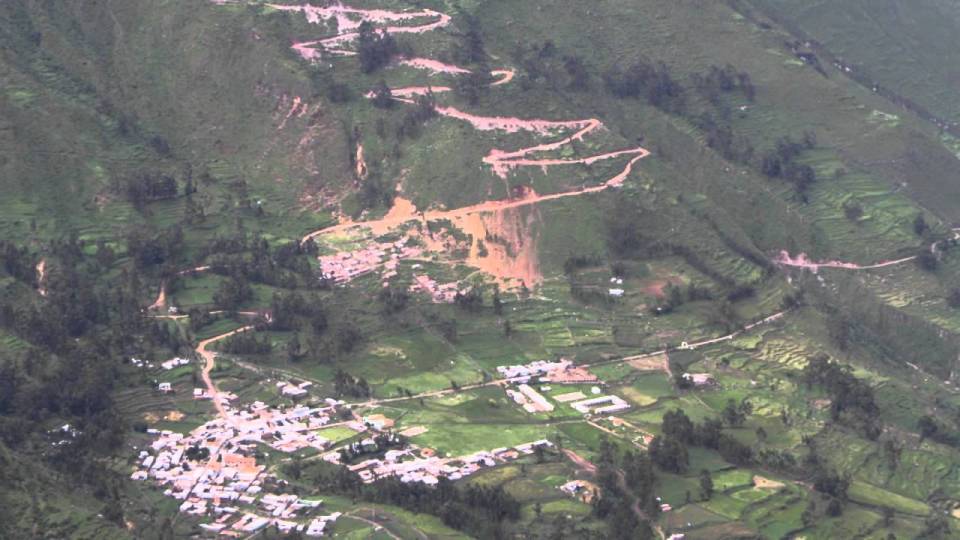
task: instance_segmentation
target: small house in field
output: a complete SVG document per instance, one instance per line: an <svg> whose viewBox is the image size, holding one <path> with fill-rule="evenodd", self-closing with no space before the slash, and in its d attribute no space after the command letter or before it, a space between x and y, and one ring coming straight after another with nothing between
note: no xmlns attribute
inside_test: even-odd
<svg viewBox="0 0 960 540"><path fill-rule="evenodd" d="M173 392L172 385L170 382L161 382L158 386L158 390L163 393L171 393Z"/></svg>
<svg viewBox="0 0 960 540"><path fill-rule="evenodd" d="M386 417L382 414L374 414L363 417L363 422L366 424L379 431L380 431L394 427L394 420Z"/></svg>
<svg viewBox="0 0 960 540"><path fill-rule="evenodd" d="M707 387L716 385L716 381L712 375L707 373L683 373L681 377L696 387Z"/></svg>

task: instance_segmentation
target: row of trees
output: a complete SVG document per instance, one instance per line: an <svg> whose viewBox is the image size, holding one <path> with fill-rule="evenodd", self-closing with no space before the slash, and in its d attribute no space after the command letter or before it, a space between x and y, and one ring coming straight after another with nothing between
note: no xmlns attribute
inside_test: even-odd
<svg viewBox="0 0 960 540"><path fill-rule="evenodd" d="M682 410L677 409L664 414L662 421L662 434L651 441L651 457L661 468L678 473L685 472L689 463L687 456L687 445L698 446L718 451L724 459L739 465L753 464L755 456L752 448L723 432L724 421L731 426L740 426L752 410L748 402L730 402L724 410L723 415L724 420L717 418L709 418L698 424L693 423Z"/></svg>
<svg viewBox="0 0 960 540"><path fill-rule="evenodd" d="M475 537L486 538L503 538L505 525L520 517L520 503L500 486L491 487L475 485L458 487L446 478L440 478L435 488L416 482L403 483L396 477L383 478L365 485L358 475L342 467L322 462L312 462L307 465L288 465L284 468L297 479L313 487L319 493L336 493L358 500L398 506L408 511L438 516L446 525Z"/></svg>
<svg viewBox="0 0 960 540"><path fill-rule="evenodd" d="M175 197L178 193L178 185L176 179L171 175L164 173L155 173L142 172L127 178L122 188L122 195L136 208L141 209L146 203Z"/></svg>
<svg viewBox="0 0 960 540"><path fill-rule="evenodd" d="M779 139L774 147L763 156L760 167L763 174L770 178L781 178L793 184L797 192L805 199L807 191L817 179L815 171L808 165L796 163L796 158L806 149L813 149L816 144L816 136L811 132L805 132L802 142L795 141L788 136Z"/></svg>
<svg viewBox="0 0 960 540"><path fill-rule="evenodd" d="M341 369L337 369L333 378L335 392L338 397L347 396L358 398L368 397L372 395L372 391L367 381L362 377L355 377Z"/></svg>
<svg viewBox="0 0 960 540"><path fill-rule="evenodd" d="M729 63L722 67L712 64L705 73L695 73L692 77L693 87L714 105L719 105L722 94L738 91L749 101L753 102L755 98L755 88L749 74L745 71L739 71Z"/></svg>
<svg viewBox="0 0 960 540"><path fill-rule="evenodd" d="M242 332L225 339L220 345L220 349L226 353L235 354L255 354L259 355L268 354L273 350L273 344L268 336L260 336L255 332Z"/></svg>
<svg viewBox="0 0 960 540"><path fill-rule="evenodd" d="M654 470L651 455L643 451L619 453L605 436L601 441L597 459L595 461L597 468L597 481L602 491L593 501L593 515L606 521L609 535L613 538L624 539L655 539L650 523L659 514L660 508L654 493L659 481Z"/></svg>
<svg viewBox="0 0 960 540"><path fill-rule="evenodd" d="M644 98L651 105L670 113L680 114L686 111L686 102L683 86L678 79L674 77L670 68L664 62L652 63L642 59L625 68L614 67L603 76L607 89L615 96L619 98Z"/></svg>

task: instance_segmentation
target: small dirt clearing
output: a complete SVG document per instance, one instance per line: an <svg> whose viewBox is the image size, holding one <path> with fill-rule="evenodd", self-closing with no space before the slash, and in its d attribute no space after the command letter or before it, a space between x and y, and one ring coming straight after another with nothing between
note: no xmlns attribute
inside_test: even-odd
<svg viewBox="0 0 960 540"><path fill-rule="evenodd" d="M414 426L404 430L399 433L402 436L410 438L411 437L415 437L423 434L427 432L428 428L421 426Z"/></svg>
<svg viewBox="0 0 960 540"><path fill-rule="evenodd" d="M663 353L658 355L632 359L627 362L631 367L639 371L656 371L669 372L669 358L667 354Z"/></svg>
<svg viewBox="0 0 960 540"><path fill-rule="evenodd" d="M784 483L772 480L758 475L754 475L752 479L754 486L759 489L779 489L785 487Z"/></svg>

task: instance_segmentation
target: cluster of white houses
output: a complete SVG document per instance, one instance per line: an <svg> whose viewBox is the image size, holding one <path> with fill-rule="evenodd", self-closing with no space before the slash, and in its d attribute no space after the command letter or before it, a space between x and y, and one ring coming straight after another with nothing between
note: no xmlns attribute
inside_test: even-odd
<svg viewBox="0 0 960 540"><path fill-rule="evenodd" d="M433 455L426 457L417 457L413 448L386 451L382 459L369 459L348 467L350 470L357 473L366 484L381 478L398 477L403 483L418 482L435 486L441 477L453 481L473 474L485 467L493 467L499 462L508 462L525 455L533 454L537 447L548 448L553 446L550 441L544 439L508 448L499 448L488 451L481 451L465 456L449 458L443 458Z"/></svg>
<svg viewBox="0 0 960 540"><path fill-rule="evenodd" d="M410 238L405 238L392 242L377 242L358 250L321 256L319 258L322 273L338 283L347 283L358 277L372 272L381 268L385 270L382 275L382 279L388 279L396 275L400 260L405 258L418 257L422 255L422 249L408 244Z"/></svg>
<svg viewBox="0 0 960 540"><path fill-rule="evenodd" d="M295 530L309 535L320 536L336 515L320 517L304 522L304 515L319 506L320 502L301 499L295 495L270 493L267 486L275 482L256 461L257 445L266 445L288 454L307 447L323 450L330 446L330 442L315 432L328 425L341 402L328 399L325 407L298 406L283 410L272 408L259 401L243 409L226 408L227 418L219 417L200 426L186 435L169 431L147 430L159 437L138 456L138 469L131 475L134 480L153 480L164 488L164 494L182 501L180 510L185 513L213 518L212 522L201 525L208 532L229 536L248 535L270 525L287 532ZM351 421L350 426L358 430L366 429L361 423Z"/></svg>
<svg viewBox="0 0 960 540"><path fill-rule="evenodd" d="M524 365L512 365L498 366L497 371L503 378L512 379L516 379L523 383L525 379L544 376L556 372L561 372L574 367L573 364L569 359L562 359L556 362L550 362L541 360L532 362Z"/></svg>
<svg viewBox="0 0 960 540"><path fill-rule="evenodd" d="M190 360L186 358L176 357L161 363L161 367L165 370L171 370L177 367L190 364Z"/></svg>

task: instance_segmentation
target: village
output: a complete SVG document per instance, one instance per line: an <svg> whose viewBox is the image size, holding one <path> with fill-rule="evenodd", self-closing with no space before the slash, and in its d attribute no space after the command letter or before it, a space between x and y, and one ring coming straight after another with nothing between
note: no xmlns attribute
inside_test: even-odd
<svg viewBox="0 0 960 540"><path fill-rule="evenodd" d="M379 277L384 287L389 286L389 280L398 275L399 265L402 260L425 259L425 251L417 245L408 236L394 242L374 242L360 249L319 256L322 275L340 285L344 285L360 277L379 271ZM435 303L453 303L458 293L464 292L458 282L454 282L441 284L421 271L413 275L413 279L409 289L412 293L423 292ZM414 263L411 268L415 270L422 270L422 263Z"/></svg>
<svg viewBox="0 0 960 540"><path fill-rule="evenodd" d="M331 424L331 419L343 403L329 398L324 407L295 406L288 409L274 409L258 401L244 408L234 409L225 404L226 418L219 417L205 423L186 435L166 430L149 429L148 434L159 436L138 455L138 468L130 477L135 480L152 480L164 488L164 495L183 501L179 509L186 514L215 518L212 522L199 525L205 530L227 536L249 534L274 524L282 533L294 530L318 537L338 516L333 514L302 521L303 514L315 513L321 502L270 492L270 487L281 483L256 462L260 444L289 454L305 448L322 450L330 446L330 441L316 434L317 430ZM210 399L208 392L198 387L193 394L195 399ZM300 386L284 383L280 390L289 396L288 387L305 392ZM366 429L361 423L353 421L344 423L360 432ZM220 393L220 398L227 402L236 397Z"/></svg>
<svg viewBox="0 0 960 540"><path fill-rule="evenodd" d="M259 400L240 408L230 404L238 397L228 392L216 392L225 414L205 423L185 435L168 430L147 429L147 434L156 436L147 449L140 450L132 480L156 482L166 496L181 500L180 511L207 521L199 525L206 532L225 537L247 536L274 525L281 532L297 531L307 536L322 536L332 528L340 513L322 514L322 502L282 492L285 481L272 475L258 460L268 456L267 449L289 455L303 451L325 461L346 467L365 483L396 476L401 482L437 485L441 479L456 481L488 468L553 448L554 444L545 439L458 456L439 456L432 448L421 448L407 440L427 430L418 426L394 433L395 421L382 414L358 415L348 403L330 398L313 407L297 403L310 393L311 382L278 381L274 384L278 397L292 399L293 405L273 407ZM505 389L528 412L552 411L554 405L527 383L535 377L542 382L555 381L595 382L596 377L566 359L555 362L538 361L525 365L498 367L504 382L518 384L518 390ZM602 414L630 407L617 396L600 396L571 403L573 408L584 413ZM317 433L331 427L346 427L358 435L340 447ZM213 400L208 389L194 388L192 395L195 400ZM178 357L160 365L165 369L190 363ZM159 383L158 390L164 393L173 392L170 383ZM586 395L576 392L576 399Z"/></svg>

